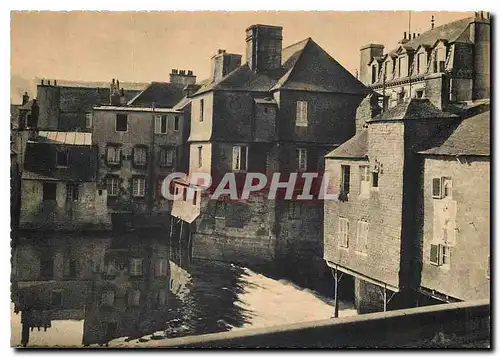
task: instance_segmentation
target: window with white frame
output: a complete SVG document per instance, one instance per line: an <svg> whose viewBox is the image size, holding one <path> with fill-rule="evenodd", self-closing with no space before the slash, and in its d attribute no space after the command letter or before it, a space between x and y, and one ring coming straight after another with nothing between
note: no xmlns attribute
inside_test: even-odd
<svg viewBox="0 0 500 358"><path fill-rule="evenodd" d="M133 151L133 159L134 165L139 166L145 166L147 162L147 148L143 147L135 147Z"/></svg>
<svg viewBox="0 0 500 358"><path fill-rule="evenodd" d="M239 145L235 145L237 146L233 146L232 155L232 164L233 170L238 171L245 171L247 170L248 160L248 148L247 146Z"/></svg>
<svg viewBox="0 0 500 358"><path fill-rule="evenodd" d="M119 179L115 177L110 177L106 178L106 183L107 195L110 196L117 196L118 194L118 187Z"/></svg>
<svg viewBox="0 0 500 358"><path fill-rule="evenodd" d="M86 113L86 128L92 128L92 113L90 112L91 113Z"/></svg>
<svg viewBox="0 0 500 358"><path fill-rule="evenodd" d="M439 244L431 244L430 247L430 255L429 259L431 264L437 266L448 266L450 263L451 257L450 252L451 254L451 247L447 245Z"/></svg>
<svg viewBox="0 0 500 358"><path fill-rule="evenodd" d="M134 197L144 197L145 195L145 182L146 184L145 178L139 177L135 177L137 178L133 178L132 183L132 193Z"/></svg>
<svg viewBox="0 0 500 358"><path fill-rule="evenodd" d="M365 165L361 166L359 166L360 186L360 190L359 195L363 197L369 196L370 188L370 179L369 166Z"/></svg>
<svg viewBox="0 0 500 358"><path fill-rule="evenodd" d="M307 101L297 101L296 104L296 126L307 126L308 124L308 105Z"/></svg>
<svg viewBox="0 0 500 358"><path fill-rule="evenodd" d="M297 167L298 171L306 171L307 169L307 149L303 148L298 148L296 151L296 155Z"/></svg>
<svg viewBox="0 0 500 358"><path fill-rule="evenodd" d="M363 253L367 253L368 240L368 236L369 226L368 222L364 221L358 221L357 224L356 247L356 251Z"/></svg>
<svg viewBox="0 0 500 358"><path fill-rule="evenodd" d="M349 220L346 218L339 217L338 238L339 236L339 246L347 248L349 243L348 241L349 227Z"/></svg>
<svg viewBox="0 0 500 358"><path fill-rule="evenodd" d="M121 149L119 146L115 145L108 145L106 149L106 162L113 165L120 164L121 156Z"/></svg>
<svg viewBox="0 0 500 358"><path fill-rule="evenodd" d="M155 133L160 134L167 134L167 127L168 119L167 115L156 115L155 118Z"/></svg>
<svg viewBox="0 0 500 358"><path fill-rule="evenodd" d="M169 167L173 166L174 159L174 155L175 151L174 148L161 148L160 151L160 166Z"/></svg>
<svg viewBox="0 0 500 358"><path fill-rule="evenodd" d="M143 273L143 259L139 258L132 258L130 261L129 272L131 276L141 276Z"/></svg>

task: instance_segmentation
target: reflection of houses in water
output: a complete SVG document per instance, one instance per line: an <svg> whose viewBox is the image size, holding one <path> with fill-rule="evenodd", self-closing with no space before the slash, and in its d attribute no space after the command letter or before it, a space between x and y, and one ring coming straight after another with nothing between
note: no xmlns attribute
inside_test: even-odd
<svg viewBox="0 0 500 358"><path fill-rule="evenodd" d="M28 344L30 329L40 327L40 334L46 335L49 343L55 333L54 320L83 320L83 329L79 327L82 345L105 344L116 338L125 337L129 340L150 337L159 338L224 331L244 324L245 318L242 309L235 304L243 289L241 279L242 269L222 263L200 260L192 261L188 250L176 240L169 241L164 235L147 235L143 231L140 235L123 235L119 237L70 237L62 235L46 238L42 237L19 240L14 250L12 298L17 313L21 313L24 326L23 344Z"/></svg>

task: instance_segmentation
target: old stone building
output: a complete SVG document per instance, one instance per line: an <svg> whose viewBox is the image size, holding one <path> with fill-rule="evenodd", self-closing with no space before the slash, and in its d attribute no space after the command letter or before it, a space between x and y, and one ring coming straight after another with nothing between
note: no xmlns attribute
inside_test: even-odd
<svg viewBox="0 0 500 358"><path fill-rule="evenodd" d="M282 27L256 24L246 30L246 56L243 65L241 55L220 50L212 58L212 75L208 82L191 96L191 119L189 176L202 172L212 176L212 189L226 173L235 173L240 192L247 172L262 173L270 179L274 173L280 173L282 183L292 173L299 173L299 182L304 172L323 173L323 157L329 148L340 145L355 133L355 109L367 92L365 87L317 44L309 38L282 49ZM179 182L178 194L182 191L184 200L175 200L173 215L190 224L195 256L253 264L268 263L283 255L294 254L296 259L303 254L310 260L321 255L323 205L321 201L274 200L267 197L268 187L247 199L210 200L209 190L190 198L186 195L187 185Z"/></svg>
<svg viewBox="0 0 500 358"><path fill-rule="evenodd" d="M196 78L191 71L172 70L170 82L152 82L133 98L127 102L123 101L122 91L117 84L111 89L110 105L93 107L93 143L98 147L98 183L106 187L108 196L108 208L115 218L121 217L124 222L131 223L132 219L147 218L144 225L169 225L170 212L172 204L161 195L161 185L167 175L177 170L185 169L187 165L187 154L183 150L189 126L184 119L183 112L184 108L174 109L175 105L185 100L187 92L195 85Z"/></svg>
<svg viewBox="0 0 500 358"><path fill-rule="evenodd" d="M436 27L432 18L431 29L421 34L415 34L405 33L397 48L384 53L384 46L379 44L368 44L360 49L360 61L359 78L361 82L378 93L380 105L385 108L392 107L401 102L410 98L427 98L438 108L446 107L450 102L463 102L490 97L490 15L486 12L477 12L474 17L466 18Z"/></svg>
<svg viewBox="0 0 500 358"><path fill-rule="evenodd" d="M110 221L106 204L107 200L106 189L99 187L96 183L97 168L96 164L96 148L92 144L91 133L40 131L35 131L27 142L27 146L20 188L21 196L20 229L72 230L76 229L101 230L110 228Z"/></svg>
<svg viewBox="0 0 500 358"><path fill-rule="evenodd" d="M489 14L477 13L475 17L461 20L440 26L402 43L398 50L383 55L381 45L371 45L361 50L360 80L372 89L358 108L356 115L356 135L326 156L326 170L332 178L332 185L339 191L338 200L325 201L324 244L324 258L334 273L334 280L337 284L341 273L355 277L355 297L358 310L364 312L411 306L422 300L419 293L429 293L434 298L452 297L462 299L484 295L486 282L481 281L475 286L458 284L460 268L448 271L450 283L444 284L443 270L429 269L430 241L439 237L429 237L435 221L438 226L451 220L445 215L432 214L434 202L449 209L447 200L428 202L429 177L438 168L451 173L443 157L438 163L431 158L415 152L415 148L433 138L468 123L478 123L469 118L488 109L490 86L484 74L489 74ZM458 194L457 201L479 216L485 215L484 202L473 205ZM478 260L485 260L473 270L482 270L486 264L485 252L478 252ZM463 256L464 266L468 269L474 264L469 257ZM477 238L470 248L485 242L489 238ZM433 256L444 252L440 246L433 246ZM458 291L449 288L452 281Z"/></svg>
<svg viewBox="0 0 500 358"><path fill-rule="evenodd" d="M109 104L111 97L119 102L126 103L140 92L144 88L145 84L139 83L123 83L120 85L119 81L112 80L112 83L84 82L80 81L48 80L44 79L37 86L37 99L39 110L38 128L42 130L63 131L81 131L90 132L92 125L92 108L95 106ZM115 91L119 89L118 93Z"/></svg>
<svg viewBox="0 0 500 358"><path fill-rule="evenodd" d="M459 124L439 133L428 141L419 146L416 150L423 159L423 184L418 204L422 209L421 226L418 231L422 255L422 267L420 288L424 293L445 301L477 299L490 297L490 209L490 127L491 112L489 110L466 119Z"/></svg>

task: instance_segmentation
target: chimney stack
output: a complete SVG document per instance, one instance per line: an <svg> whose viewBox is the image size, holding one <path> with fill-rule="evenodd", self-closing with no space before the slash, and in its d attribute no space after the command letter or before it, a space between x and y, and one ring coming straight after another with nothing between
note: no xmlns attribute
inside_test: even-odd
<svg viewBox="0 0 500 358"><path fill-rule="evenodd" d="M434 29L435 22L434 17L434 15L432 15L431 20L431 29Z"/></svg>
<svg viewBox="0 0 500 358"><path fill-rule="evenodd" d="M57 81L58 80L54 79L54 86L57 86Z"/></svg>
<svg viewBox="0 0 500 358"><path fill-rule="evenodd" d="M225 50L218 50L218 53L211 58L211 67L212 81L218 81L237 68L241 66L241 60L242 56L238 54L227 53Z"/></svg>
<svg viewBox="0 0 500 358"><path fill-rule="evenodd" d="M49 79L48 82L48 86L52 85L51 84Z"/></svg>
<svg viewBox="0 0 500 358"><path fill-rule="evenodd" d="M186 75L186 70L184 70L172 69L170 76L170 83L181 84L187 85L196 83L196 76L194 75L192 70L189 70Z"/></svg>
<svg viewBox="0 0 500 358"><path fill-rule="evenodd" d="M43 87L44 83L44 79L41 79L41 84Z"/></svg>
<svg viewBox="0 0 500 358"><path fill-rule="evenodd" d="M246 61L251 70L256 72L276 69L281 67L282 55L282 27L278 26L264 25L253 25L246 29Z"/></svg>
<svg viewBox="0 0 500 358"><path fill-rule="evenodd" d="M22 97L22 105L24 105L28 103L29 101L29 96L27 92L25 92Z"/></svg>
<svg viewBox="0 0 500 358"><path fill-rule="evenodd" d="M363 84L367 85L372 83L371 69L368 65L374 57L378 57L383 55L384 46L380 44L368 44L360 48L360 60L359 75L359 79Z"/></svg>

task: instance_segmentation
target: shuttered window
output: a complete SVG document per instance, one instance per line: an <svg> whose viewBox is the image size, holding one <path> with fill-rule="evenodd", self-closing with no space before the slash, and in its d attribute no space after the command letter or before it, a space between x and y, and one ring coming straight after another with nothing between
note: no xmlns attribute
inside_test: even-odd
<svg viewBox="0 0 500 358"><path fill-rule="evenodd" d="M367 253L369 224L367 222L363 221L358 221L357 224L357 230L356 251L363 253Z"/></svg>
<svg viewBox="0 0 500 358"><path fill-rule="evenodd" d="M438 265L440 265L440 245L432 244L431 243L430 250L430 260L431 264Z"/></svg>
<svg viewBox="0 0 500 358"><path fill-rule="evenodd" d="M308 105L307 101L297 101L296 106L296 126L307 126L308 124Z"/></svg>
<svg viewBox="0 0 500 358"><path fill-rule="evenodd" d="M339 242L339 246L347 248L348 246L348 241L349 225L349 221L347 218L343 218L339 217L339 225L338 230Z"/></svg>
<svg viewBox="0 0 500 358"><path fill-rule="evenodd" d="M118 164L120 163L121 155L121 151L120 147L112 145L108 145L106 151L106 160L108 164Z"/></svg>
<svg viewBox="0 0 500 358"><path fill-rule="evenodd" d="M238 171L245 171L247 170L248 158L248 147L239 145L237 146L233 146L232 161L233 170Z"/></svg>
<svg viewBox="0 0 500 358"><path fill-rule="evenodd" d="M133 178L132 183L132 195L135 197L144 197L145 195L145 179L143 178Z"/></svg>

